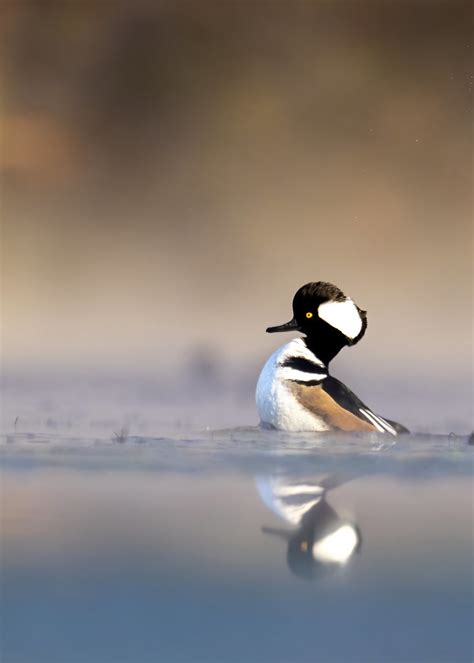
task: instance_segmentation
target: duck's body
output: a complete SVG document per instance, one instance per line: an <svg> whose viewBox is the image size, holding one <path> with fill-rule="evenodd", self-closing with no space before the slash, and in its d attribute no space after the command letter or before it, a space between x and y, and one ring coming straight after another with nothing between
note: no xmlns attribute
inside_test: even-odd
<svg viewBox="0 0 474 663"><path fill-rule="evenodd" d="M256 393L257 407L263 425L285 431L315 431L319 432L334 431L386 432L394 435L405 430L402 426L376 415L351 391L341 382L329 375L327 367L308 349L303 338L297 338L276 350L267 361L262 370L257 385Z"/></svg>
<svg viewBox="0 0 474 663"><path fill-rule="evenodd" d="M296 294L293 304L295 316L290 323L267 330L272 332L293 329L307 333L307 337L294 339L274 352L264 365L257 384L256 401L262 425L286 431L345 431L376 432L394 435L408 431L401 425L376 415L351 391L341 382L329 374L328 364L344 345L353 345L363 336L366 326L366 314L339 290L330 284L319 282L305 285Z"/></svg>

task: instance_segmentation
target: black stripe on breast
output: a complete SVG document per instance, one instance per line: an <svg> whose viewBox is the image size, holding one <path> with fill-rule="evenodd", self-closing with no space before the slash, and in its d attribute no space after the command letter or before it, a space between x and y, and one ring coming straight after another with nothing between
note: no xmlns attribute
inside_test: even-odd
<svg viewBox="0 0 474 663"><path fill-rule="evenodd" d="M326 378L324 377L318 380L307 380L289 379L288 381L293 383L300 384L306 386L318 386L322 384L322 383Z"/></svg>
<svg viewBox="0 0 474 663"><path fill-rule="evenodd" d="M311 361L303 357L294 356L286 359L281 365L283 367L287 367L292 368L299 371L309 373L326 373L326 369L322 366Z"/></svg>

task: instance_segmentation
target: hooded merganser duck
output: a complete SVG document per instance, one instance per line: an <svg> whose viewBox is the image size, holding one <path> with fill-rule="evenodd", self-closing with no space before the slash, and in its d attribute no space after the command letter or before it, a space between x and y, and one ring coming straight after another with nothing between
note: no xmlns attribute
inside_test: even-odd
<svg viewBox="0 0 474 663"><path fill-rule="evenodd" d="M404 426L375 414L351 391L341 382L329 374L329 363L343 347L355 345L364 336L367 325L367 313L361 309L337 287L329 283L320 281L306 284L297 291L293 300L293 318L286 324L267 328L268 333L298 331L303 333L305 337L294 339L275 351L266 362L259 377L256 390L257 409L263 426L288 431L316 431L375 432L395 435L409 432Z"/></svg>

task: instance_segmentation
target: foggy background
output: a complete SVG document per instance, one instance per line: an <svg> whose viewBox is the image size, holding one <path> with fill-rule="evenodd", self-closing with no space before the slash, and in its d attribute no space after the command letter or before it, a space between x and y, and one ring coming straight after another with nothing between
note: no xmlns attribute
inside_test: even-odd
<svg viewBox="0 0 474 663"><path fill-rule="evenodd" d="M4 2L0 8L1 52L2 365L6 382L20 375L33 387L34 399L43 398L45 376L67 375L71 381L105 375L124 380L146 375L149 408L169 405L171 379L175 409L183 413L198 395L210 426L219 419L214 412L217 394L235 405L239 423L255 423L253 388L264 359L290 335L265 335L266 326L289 320L294 291L308 280L332 280L368 312L369 328L361 344L341 352L332 370L369 404L419 429L469 430L472 414L472 109L472 4L451 2ZM16 391L9 401L7 419L20 412Z"/></svg>

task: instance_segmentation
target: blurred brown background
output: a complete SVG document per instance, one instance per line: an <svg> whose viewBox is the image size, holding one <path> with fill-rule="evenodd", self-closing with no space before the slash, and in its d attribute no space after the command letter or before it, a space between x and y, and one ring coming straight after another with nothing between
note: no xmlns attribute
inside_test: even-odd
<svg viewBox="0 0 474 663"><path fill-rule="evenodd" d="M5 2L1 4L2 276L2 359L7 370L49 368L144 372L158 376L170 371L184 379L190 365L204 376L226 367L247 368L253 382L265 357L289 336L265 336L265 326L288 321L293 292L308 280L332 280L369 312L369 331L361 344L338 357L336 372L369 397L380 389L368 377L408 384L417 398L434 385L438 396L469 410L472 361L471 105L473 84L471 3L452 2L179 2Z"/></svg>

